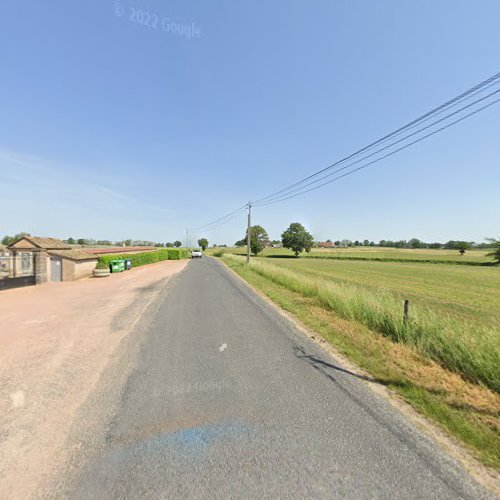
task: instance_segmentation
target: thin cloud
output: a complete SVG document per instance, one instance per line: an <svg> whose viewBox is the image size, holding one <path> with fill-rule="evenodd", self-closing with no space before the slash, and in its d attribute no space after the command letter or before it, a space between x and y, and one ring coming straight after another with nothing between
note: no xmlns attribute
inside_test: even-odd
<svg viewBox="0 0 500 500"><path fill-rule="evenodd" d="M0 184L8 184L11 190L17 188L19 193L25 193L51 203L58 201L63 203L68 202L72 204L80 203L84 206L97 203L109 204L111 202L114 206L123 208L130 204L145 211L158 212L164 215L173 215L175 211L165 207L147 204L138 199L99 183L87 181L74 173L80 170L74 167L69 173L68 168L62 168L37 156L15 152L10 150L0 149Z"/></svg>

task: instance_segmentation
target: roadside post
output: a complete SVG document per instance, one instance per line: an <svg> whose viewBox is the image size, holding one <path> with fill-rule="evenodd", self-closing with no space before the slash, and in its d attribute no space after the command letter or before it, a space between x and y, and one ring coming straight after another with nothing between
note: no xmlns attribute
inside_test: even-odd
<svg viewBox="0 0 500 500"><path fill-rule="evenodd" d="M406 299L404 301L404 310L403 325L406 327L408 321L409 313L409 301L410 300Z"/></svg>

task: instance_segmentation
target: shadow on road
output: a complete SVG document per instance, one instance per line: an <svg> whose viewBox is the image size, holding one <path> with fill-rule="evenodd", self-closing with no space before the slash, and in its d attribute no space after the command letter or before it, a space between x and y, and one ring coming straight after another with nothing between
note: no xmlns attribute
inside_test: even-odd
<svg viewBox="0 0 500 500"><path fill-rule="evenodd" d="M407 383L401 381L382 379L359 374L346 369L323 360L316 356L312 355L308 355L302 347L294 347L294 353L297 358L304 360L323 373L335 382L335 378L329 373L327 369L330 368L333 370L348 374L353 377L370 382L380 384L386 386L391 386L408 387Z"/></svg>

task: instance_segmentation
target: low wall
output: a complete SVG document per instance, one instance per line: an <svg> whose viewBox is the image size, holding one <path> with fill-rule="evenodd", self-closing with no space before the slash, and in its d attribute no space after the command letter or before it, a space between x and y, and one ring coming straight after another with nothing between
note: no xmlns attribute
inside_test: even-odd
<svg viewBox="0 0 500 500"><path fill-rule="evenodd" d="M82 261L74 262L74 280L80 279L86 277L92 276L93 270L96 266L98 260L93 260L89 261Z"/></svg>

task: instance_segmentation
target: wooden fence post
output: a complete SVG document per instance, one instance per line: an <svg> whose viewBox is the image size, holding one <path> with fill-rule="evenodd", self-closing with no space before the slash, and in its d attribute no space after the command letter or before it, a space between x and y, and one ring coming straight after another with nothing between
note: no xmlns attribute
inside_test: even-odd
<svg viewBox="0 0 500 500"><path fill-rule="evenodd" d="M404 312L403 325L406 326L408 321L409 313L409 301L410 300L406 299L404 301Z"/></svg>

